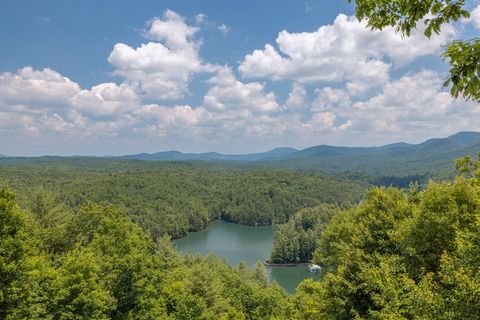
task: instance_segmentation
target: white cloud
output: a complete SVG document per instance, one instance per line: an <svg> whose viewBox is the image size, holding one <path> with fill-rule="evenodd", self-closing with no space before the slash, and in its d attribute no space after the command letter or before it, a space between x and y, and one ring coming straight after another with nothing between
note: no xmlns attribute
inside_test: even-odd
<svg viewBox="0 0 480 320"><path fill-rule="evenodd" d="M340 82L347 81L352 92L358 93L366 90L368 87L385 83L389 78L389 72L392 63L396 66L402 66L409 63L419 57L437 52L440 47L454 32L452 27L446 25L441 35L433 37L430 41L424 37L422 28L413 32L411 37L405 38L395 32L393 28L387 28L382 31L373 31L365 27L367 22L360 22L354 17L349 17L339 14L332 25L324 25L314 32L292 33L285 31L280 32L276 40L278 50L268 43L264 49L248 54L240 65L239 70L243 76L251 78L290 79L303 83L324 81L329 82Z"/></svg>
<svg viewBox="0 0 480 320"><path fill-rule="evenodd" d="M446 34L429 42L418 30L411 38L403 39L389 29L383 32L373 32L365 29L365 25L343 15L338 16L334 23L309 33L291 33L284 31L279 34L275 47L267 44L263 50L257 50L245 57L238 70L246 78L287 79L293 82L285 102L280 105L275 92L268 83L237 78L236 73L229 65L219 66L202 61L199 54L200 41L196 38L200 27L216 33L218 25L207 21L205 14L194 17L198 27L188 25L183 17L168 9L163 17L151 20L143 34L151 41L135 48L121 43L115 44L108 61L115 67L115 74L125 78L121 83L101 83L90 88L82 88L70 79L51 69L35 70L29 66L12 73L0 73L0 142L21 145L27 141L37 141L46 145L73 146L82 141L87 145L96 140L99 146L117 142L121 151L126 141L132 141L133 146L145 140L144 146L161 145L160 149L177 146L221 149L234 143L250 151L252 146L263 149L269 143L299 147L322 143L360 145L378 144L401 140L416 142L434 136L445 136L460 130L478 130L480 111L478 104L453 99L443 88L441 76L432 71L409 72L398 79L390 79L390 68L405 65L420 56L433 53L454 31L448 26ZM186 95L193 77L200 72L210 74L204 96L199 103L190 105L154 101L178 99Z"/></svg>
<svg viewBox="0 0 480 320"><path fill-rule="evenodd" d="M194 107L185 105L170 107L153 104L141 106L134 114L148 123L140 122L143 126L135 128L135 132L155 137L167 138L174 136L183 139L187 136L203 143L210 143L214 141L244 141L258 134L265 136L275 135L285 130L285 125L271 114L281 110L272 92L266 92L262 83L244 83L237 80L231 68L227 66L216 67L216 73L208 81L212 86L205 96L202 106Z"/></svg>
<svg viewBox="0 0 480 320"><path fill-rule="evenodd" d="M230 67L221 67L217 73L218 74L209 80L214 85L205 95L203 105L209 110L219 112L232 110L249 111L257 113L267 113L275 111L279 109L274 92L266 92L263 84L257 82L245 83L236 80Z"/></svg>
<svg viewBox="0 0 480 320"><path fill-rule="evenodd" d="M422 71L404 76L398 80L393 80L384 85L381 93L363 101L357 101L350 106L346 105L336 110L338 115L349 118L352 122L351 128L353 132L363 132L358 136L385 137L392 136L413 141L418 141L433 136L444 136L461 130L474 129L479 119L480 110L477 104L465 102L453 99L448 92L442 91L442 80L438 74L430 70L422 70Z"/></svg>
<svg viewBox="0 0 480 320"><path fill-rule="evenodd" d="M480 108L478 104L471 102L466 102L452 98L449 93L442 89L442 80L439 74L430 70L424 70L406 75L397 80L390 80L382 86L379 93L364 99L359 99L350 93L347 88L337 88L325 87L314 90L317 96L310 106L311 116L305 113L281 114L275 117L270 125L273 131L283 125L283 131L279 132L275 131L282 139L294 139L303 141L306 146L320 143L350 145L375 145L405 140L409 142L420 142L432 137L440 137L449 135L462 130L478 130L478 123L480 119Z"/></svg>
<svg viewBox="0 0 480 320"><path fill-rule="evenodd" d="M336 118L335 114L331 112L321 112L313 114L313 115L311 119L306 125L311 127L315 130L324 129L330 129L334 126Z"/></svg>
<svg viewBox="0 0 480 320"><path fill-rule="evenodd" d="M222 23L222 24L217 27L219 31L225 35L226 34L230 31L230 28L226 25Z"/></svg>
<svg viewBox="0 0 480 320"><path fill-rule="evenodd" d="M350 96L348 92L342 89L336 89L328 87L325 87L320 89L316 89L317 97L313 103L311 110L314 112L322 112L326 110L341 108L345 108L351 105L351 101Z"/></svg>
<svg viewBox="0 0 480 320"><path fill-rule="evenodd" d="M8 112L0 111L0 136L1 140L6 140L13 137L18 137L20 136L30 138L37 138L39 130L38 126L31 115L15 112Z"/></svg>
<svg viewBox="0 0 480 320"><path fill-rule="evenodd" d="M119 86L114 83L103 83L93 87L89 90L83 90L74 97L71 102L74 108L79 111L94 116L118 116L128 111L136 109L140 103L137 93L133 88L125 84Z"/></svg>
<svg viewBox="0 0 480 320"><path fill-rule="evenodd" d="M478 5L471 13L471 15L469 21L471 21L479 30L480 28L480 5Z"/></svg>
<svg viewBox="0 0 480 320"><path fill-rule="evenodd" d="M286 107L289 109L297 109L303 107L304 105L307 94L306 90L305 90L304 86L298 83L294 83L292 87L292 90L289 94L288 98L286 102Z"/></svg>
<svg viewBox="0 0 480 320"><path fill-rule="evenodd" d="M305 87L294 83L286 109L280 108L273 93L267 91L262 83L244 83L237 80L231 67L216 67L216 73L209 80L211 86L201 106L144 104L136 93L135 89L125 84L104 83L82 91L76 84L52 70L23 69L14 74L6 73L0 74L1 84L0 137L5 141L20 139L40 140L46 143L77 143L89 141L114 141L120 143L126 139L144 139L149 136L159 141L190 144L194 141L200 145L221 146L228 142L246 145L268 141L300 141L304 144L333 143L362 145L384 143L401 140L418 141L434 136L445 136L460 130L475 130L480 120L480 109L477 104L455 100L446 92L441 89L442 79L436 72L426 70L406 75L397 80L391 80L384 84L378 94L362 100L355 97L345 88L324 87L315 90L316 97L310 107L309 113L305 112ZM53 95L48 92L48 88L65 89L66 95ZM35 104L34 95L43 95L49 97L39 105ZM21 90L22 84L31 89L34 96L29 97L27 92ZM47 84L37 91L36 80Z"/></svg>
<svg viewBox="0 0 480 320"><path fill-rule="evenodd" d="M40 108L45 109L56 109L65 107L68 99L74 96L80 91L80 87L69 79L61 75L57 72L48 68L41 70L35 70L31 67L25 67L14 73L6 72L0 74L0 108L3 110L15 108L16 111L27 110L34 112L29 106L35 105L36 109Z"/></svg>
<svg viewBox="0 0 480 320"><path fill-rule="evenodd" d="M149 29L145 33L146 37L152 40L157 41L164 42L167 47L172 50L191 50L195 43L193 37L198 30L198 28L187 25L184 18L175 12L167 9L164 13L163 20L160 18L155 18L149 22Z"/></svg>
<svg viewBox="0 0 480 320"><path fill-rule="evenodd" d="M122 76L132 86L136 87L149 98L163 100L174 100L183 97L188 91L188 85L193 74L197 73L203 70L202 62L199 56L199 43L195 41L194 36L198 28L187 25L184 18L171 10L167 10L162 19L156 18L150 21L149 28L145 33L148 38L159 42L150 42L137 48L133 48L123 43L116 44L107 61L116 68L115 74Z"/></svg>
<svg viewBox="0 0 480 320"><path fill-rule="evenodd" d="M81 90L80 86L66 77L51 69L35 70L31 67L25 67L14 73L5 72L0 74L0 109L3 118L10 118L11 125L4 124L0 129L1 137L26 136L32 138L44 137L52 132L62 133L66 137L86 137L90 134L99 135L105 134L93 128L109 127L105 123L110 122L110 132L115 125L119 129L129 117L128 113L139 106L139 101L135 90L124 84L119 86L113 83L103 83L86 90ZM111 118L115 120L107 120L106 117Z"/></svg>
<svg viewBox="0 0 480 320"><path fill-rule="evenodd" d="M67 140L71 143L82 141L99 141L105 139L121 140L122 136L143 135L170 138L175 135L184 138L188 136L204 142L223 136L232 139L241 139L257 130L268 128L274 119L264 115L279 109L273 93L266 91L262 83L243 83L237 80L229 67L211 67L217 71L209 80L212 86L205 98L205 106L194 107L186 105L163 106L156 104L144 104L136 89L128 84L102 83L87 89L81 89L78 84L50 69L36 70L29 67L20 70L16 73L0 73L0 120L5 120L0 125L0 134L2 139L25 137L47 141Z"/></svg>
<svg viewBox="0 0 480 320"><path fill-rule="evenodd" d="M173 128L189 126L194 126L202 121L202 115L206 111L202 108L192 108L191 106L185 105L170 107L153 104L143 105L140 109L135 112L135 115L153 121L155 125L160 126L164 129L169 128Z"/></svg>
<svg viewBox="0 0 480 320"><path fill-rule="evenodd" d="M64 120L64 118L60 115L56 113L51 114L43 115L38 119L41 127L42 128L47 129L51 131L59 132L65 134L71 134L73 129L75 128L74 124L70 123L69 122Z"/></svg>
<svg viewBox="0 0 480 320"><path fill-rule="evenodd" d="M207 15L203 14L204 13L200 13L195 16L195 20L196 24L200 24L205 23L203 22L207 21L207 17L208 19Z"/></svg>

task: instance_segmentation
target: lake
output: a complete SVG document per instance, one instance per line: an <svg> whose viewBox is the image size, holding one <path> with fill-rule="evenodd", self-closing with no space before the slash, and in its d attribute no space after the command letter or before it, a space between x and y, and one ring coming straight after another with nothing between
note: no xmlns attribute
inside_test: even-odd
<svg viewBox="0 0 480 320"><path fill-rule="evenodd" d="M239 225L222 221L213 221L205 231L195 232L190 233L184 238L176 240L174 242L178 250L183 253L199 253L204 254L213 253L220 257L225 259L232 265L236 266L242 260L251 267L258 261L264 261L269 258L273 244L274 231L272 226L260 226L256 227ZM267 267L267 272L271 281L276 280L288 293L294 293L296 287L303 279L310 278L318 279L318 275L309 272L308 267L304 266L295 266L293 267Z"/></svg>

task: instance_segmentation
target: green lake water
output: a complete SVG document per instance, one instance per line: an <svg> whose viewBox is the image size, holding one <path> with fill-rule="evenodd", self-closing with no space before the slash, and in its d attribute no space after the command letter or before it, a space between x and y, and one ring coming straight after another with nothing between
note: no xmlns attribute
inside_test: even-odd
<svg viewBox="0 0 480 320"><path fill-rule="evenodd" d="M187 237L179 239L174 242L179 251L185 253L199 253L204 254L213 253L220 257L225 259L232 265L237 265L242 260L250 266L254 265L256 261L264 261L268 259L270 255L273 243L274 231L272 226L262 226L256 227L239 225L222 221L213 221L205 231L189 233ZM318 280L318 275L310 273L307 266L295 266L293 267L267 267L268 274L271 281L275 280L290 293L294 293L296 287L302 280L310 277Z"/></svg>

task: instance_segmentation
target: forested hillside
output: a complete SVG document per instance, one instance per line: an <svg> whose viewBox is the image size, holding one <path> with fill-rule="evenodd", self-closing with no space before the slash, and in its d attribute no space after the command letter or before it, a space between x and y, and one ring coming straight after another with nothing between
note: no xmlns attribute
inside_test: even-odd
<svg viewBox="0 0 480 320"><path fill-rule="evenodd" d="M154 243L149 236L112 206L87 204L67 215L63 211L47 210L31 214L19 208L14 193L6 189L0 189L0 318L8 320L29 319L238 319L266 319L270 318L289 319L293 314L293 305L282 288L269 284L262 264L253 271L242 266L232 267L213 256L178 256L166 238Z"/></svg>
<svg viewBox="0 0 480 320"><path fill-rule="evenodd" d="M480 288L480 231L480 161L464 159L457 164L460 174L453 182L430 182L423 191L412 188L409 193L393 188L374 188L358 207L336 213L329 223L317 237L318 243L313 259L315 263L321 264L328 273L318 282L308 280L302 283L297 290L297 298L302 301L303 319L478 319L480 312L479 298Z"/></svg>
<svg viewBox="0 0 480 320"><path fill-rule="evenodd" d="M170 162L156 162L96 159L94 158L74 159L46 159L22 163L9 161L0 166L0 180L17 190L19 200L23 207L33 210L41 210L36 208L45 208L66 211L76 210L86 203L93 202L105 205L114 204L121 212L150 233L154 239L167 234L174 238L185 236L187 231L203 230L209 221L219 219L249 225L280 223L286 222L290 216L300 209L324 203L334 204L343 207L349 207L359 201L367 184L360 181L354 181L322 175L278 170L241 170L212 165Z"/></svg>
<svg viewBox="0 0 480 320"><path fill-rule="evenodd" d="M480 148L480 132L461 132L446 138L438 139L431 139L419 144L410 144L398 143L377 147L361 147L355 148L327 146L318 146L305 149L274 161L257 163L263 166L272 166L322 172L330 174L336 174L348 172L369 175L373 183L389 186L390 184L407 187L411 180L425 183L431 178L453 178L455 174L454 167L455 159L467 156L475 156Z"/></svg>
<svg viewBox="0 0 480 320"><path fill-rule="evenodd" d="M265 153L238 155L226 155L217 153L195 154L187 154L179 152L162 152L155 154L143 154L126 156L127 158L157 160L200 160L240 166L247 168L284 168L329 174L335 174L348 173L361 174L369 178L371 182L379 185L408 187L410 181L418 181L425 184L430 178L452 178L455 173L453 169L454 160L460 157L476 155L480 146L480 132L460 132L445 138L434 138L418 144L410 144L401 142L375 147L347 147L324 145L314 146L301 150L286 148L275 149Z"/></svg>
<svg viewBox="0 0 480 320"><path fill-rule="evenodd" d="M73 205L49 197L58 192L61 199L76 199L72 185L92 187L72 167L56 168L46 166L39 168L16 166L2 168L26 195L18 195L27 205L27 210L21 209L12 190L2 188L0 194L0 318L5 319L353 319L475 319L480 312L478 297L480 290L479 280L480 162L466 158L457 162L459 175L453 182L430 182L422 191L414 187L407 191L394 188L373 188L359 205L345 211L335 204L322 204L310 209L304 209L291 216L289 222L279 228L273 257L294 252L299 254L285 257L285 261L307 260L314 249L313 261L323 266L325 275L318 281L306 280L300 284L295 295L289 296L279 286L269 284L263 266L259 263L252 271L243 264L232 267L212 256L179 256L165 237L153 239L134 223L127 206L116 207L111 204L96 204L86 198ZM109 173L96 169L89 172L96 182L106 183L103 195L114 189L111 178L118 183L128 178L110 167ZM175 166L174 174L192 181L203 181L201 171L181 171ZM47 191L28 193L33 177L46 184ZM260 178L275 182L276 172L256 172L255 184ZM236 179L253 172L229 172ZM165 185L173 176L168 176L162 181ZM294 250L281 251L293 244ZM183 186L185 181L179 179L177 183Z"/></svg>
<svg viewBox="0 0 480 320"><path fill-rule="evenodd" d="M323 204L315 207L303 209L294 214L285 224L277 226L275 233L274 245L271 256L271 261L278 264L287 263L303 263L311 261L312 257L317 245L317 241L323 230L328 224L333 215L341 210L338 206L334 205Z"/></svg>

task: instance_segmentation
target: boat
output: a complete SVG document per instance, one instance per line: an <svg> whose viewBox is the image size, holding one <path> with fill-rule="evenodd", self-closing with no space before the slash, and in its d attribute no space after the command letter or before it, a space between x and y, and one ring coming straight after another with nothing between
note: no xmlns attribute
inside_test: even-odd
<svg viewBox="0 0 480 320"><path fill-rule="evenodd" d="M311 264L309 267L309 271L313 273L316 273L320 271L321 270L321 266L320 266L316 264Z"/></svg>

